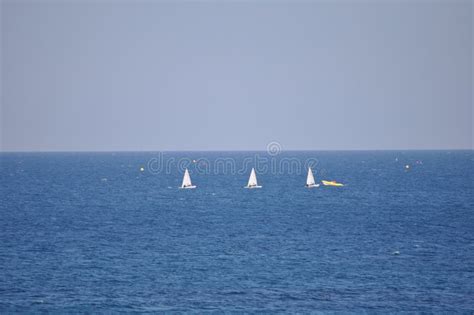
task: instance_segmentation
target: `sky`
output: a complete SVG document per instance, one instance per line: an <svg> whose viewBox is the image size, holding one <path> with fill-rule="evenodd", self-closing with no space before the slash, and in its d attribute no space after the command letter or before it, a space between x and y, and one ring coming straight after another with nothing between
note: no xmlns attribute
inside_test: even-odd
<svg viewBox="0 0 474 315"><path fill-rule="evenodd" d="M269 142L275 141L288 150L458 149L473 149L473 2L456 0L384 1L270 1L133 1L91 0L53 1L1 0L1 151L113 151L208 150L264 150Z"/></svg>

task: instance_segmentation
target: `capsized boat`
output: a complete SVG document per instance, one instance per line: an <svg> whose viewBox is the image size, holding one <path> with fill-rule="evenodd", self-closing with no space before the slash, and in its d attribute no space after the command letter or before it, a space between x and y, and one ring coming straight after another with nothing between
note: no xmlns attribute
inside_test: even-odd
<svg viewBox="0 0 474 315"><path fill-rule="evenodd" d="M197 187L194 185L192 185L191 179L187 168L186 167L181 187L179 188L184 189L192 189Z"/></svg>
<svg viewBox="0 0 474 315"><path fill-rule="evenodd" d="M336 182L337 181L330 181L322 180L323 185L326 186L335 186L340 187L344 186L344 184Z"/></svg>
<svg viewBox="0 0 474 315"><path fill-rule="evenodd" d="M309 188L318 187L321 185L315 183L315 180L311 169L309 166L308 170L307 179L305 187Z"/></svg>
<svg viewBox="0 0 474 315"><path fill-rule="evenodd" d="M247 186L244 187L247 188L251 189L255 188L262 188L262 186L259 186L257 182L256 174L254 168L252 168L251 172Z"/></svg>

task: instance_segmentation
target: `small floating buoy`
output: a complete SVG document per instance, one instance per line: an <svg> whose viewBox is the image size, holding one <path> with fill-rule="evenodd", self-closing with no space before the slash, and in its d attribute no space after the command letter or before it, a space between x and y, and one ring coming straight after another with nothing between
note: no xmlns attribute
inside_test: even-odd
<svg viewBox="0 0 474 315"><path fill-rule="evenodd" d="M140 171L143 172L145 170L144 167L140 167Z"/></svg>
<svg viewBox="0 0 474 315"><path fill-rule="evenodd" d="M395 251L391 254L396 255L400 255L400 252L399 251Z"/></svg>
<svg viewBox="0 0 474 315"><path fill-rule="evenodd" d="M197 162L194 158L192 162L195 163Z"/></svg>
<svg viewBox="0 0 474 315"><path fill-rule="evenodd" d="M410 168L410 165L406 164L408 165L405 165L405 168L408 169Z"/></svg>

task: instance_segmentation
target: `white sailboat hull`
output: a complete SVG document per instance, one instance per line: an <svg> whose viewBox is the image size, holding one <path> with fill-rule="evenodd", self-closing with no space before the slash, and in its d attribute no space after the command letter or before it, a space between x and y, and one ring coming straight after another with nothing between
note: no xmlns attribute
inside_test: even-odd
<svg viewBox="0 0 474 315"><path fill-rule="evenodd" d="M320 186L320 184L313 184L309 185L305 185L306 188L315 188Z"/></svg>
<svg viewBox="0 0 474 315"><path fill-rule="evenodd" d="M179 187L179 189L193 189L197 187L196 185L192 185L192 186Z"/></svg>
<svg viewBox="0 0 474 315"><path fill-rule="evenodd" d="M262 188L262 186L257 186L259 185L255 186L246 186L243 188L249 189Z"/></svg>

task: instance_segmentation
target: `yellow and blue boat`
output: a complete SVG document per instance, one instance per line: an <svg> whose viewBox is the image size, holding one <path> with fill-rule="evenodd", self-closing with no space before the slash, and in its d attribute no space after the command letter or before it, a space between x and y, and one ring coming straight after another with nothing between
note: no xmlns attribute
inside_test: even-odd
<svg viewBox="0 0 474 315"><path fill-rule="evenodd" d="M340 187L344 186L344 184L336 182L337 181L330 181L322 180L322 184L325 186L333 186Z"/></svg>

